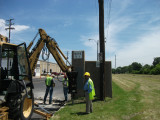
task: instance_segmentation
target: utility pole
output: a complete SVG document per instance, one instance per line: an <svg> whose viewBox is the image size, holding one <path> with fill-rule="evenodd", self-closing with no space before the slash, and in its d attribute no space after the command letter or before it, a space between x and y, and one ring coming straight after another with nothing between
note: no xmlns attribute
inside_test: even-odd
<svg viewBox="0 0 160 120"><path fill-rule="evenodd" d="M99 0L99 36L100 40L99 38L100 42L100 84L101 88L100 86L101 90L100 89L101 96L101 100L103 100L104 102L106 95L106 87L105 72L105 42L104 38L105 40L104 33L104 0Z"/></svg>
<svg viewBox="0 0 160 120"><path fill-rule="evenodd" d="M67 51L67 57L66 64L67 66L67 61L69 57L68 58L69 54L69 51Z"/></svg>
<svg viewBox="0 0 160 120"><path fill-rule="evenodd" d="M10 27L4 29L7 30L9 29L9 41L8 41L10 44L10 38L11 30L15 29L16 28L10 26L15 24L11 22L13 21L11 20L15 20L13 19L8 19L10 20L5 20L9 23L6 25Z"/></svg>

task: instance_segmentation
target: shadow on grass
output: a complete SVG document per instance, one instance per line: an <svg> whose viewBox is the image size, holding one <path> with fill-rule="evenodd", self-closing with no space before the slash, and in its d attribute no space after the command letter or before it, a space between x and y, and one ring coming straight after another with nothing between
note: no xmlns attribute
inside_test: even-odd
<svg viewBox="0 0 160 120"><path fill-rule="evenodd" d="M71 113L71 115L76 115L74 114L79 115L88 115L88 113L84 112L78 112L76 113Z"/></svg>
<svg viewBox="0 0 160 120"><path fill-rule="evenodd" d="M66 104L70 106L77 104L85 104L85 102L83 101L79 102L76 101L76 103L75 101L73 105L72 103Z"/></svg>
<svg viewBox="0 0 160 120"><path fill-rule="evenodd" d="M69 105L70 106L78 104L86 104L85 98L84 100L74 100L74 104L71 103L71 102L66 105ZM101 100L97 98L97 99L92 100L93 103L98 101L102 101ZM105 100L107 102L110 100Z"/></svg>

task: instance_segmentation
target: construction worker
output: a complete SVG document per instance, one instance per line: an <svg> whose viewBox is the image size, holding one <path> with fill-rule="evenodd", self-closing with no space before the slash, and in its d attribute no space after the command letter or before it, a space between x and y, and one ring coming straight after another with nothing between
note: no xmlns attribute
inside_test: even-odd
<svg viewBox="0 0 160 120"><path fill-rule="evenodd" d="M45 101L46 103L46 99L48 95L48 93L50 93L49 102L50 105L52 102L53 86L54 87L55 86L54 79L51 75L51 73L48 73L46 79L45 78L46 89L44 99L44 104L46 104Z"/></svg>
<svg viewBox="0 0 160 120"><path fill-rule="evenodd" d="M68 101L68 79L67 75L64 75L63 82L63 89L65 100L66 101Z"/></svg>
<svg viewBox="0 0 160 120"><path fill-rule="evenodd" d="M92 100L93 100L95 95L95 91L93 82L90 77L90 73L89 72L85 72L84 76L85 78L85 83L84 87L86 102L86 113L88 114L93 112L92 105L93 107Z"/></svg>

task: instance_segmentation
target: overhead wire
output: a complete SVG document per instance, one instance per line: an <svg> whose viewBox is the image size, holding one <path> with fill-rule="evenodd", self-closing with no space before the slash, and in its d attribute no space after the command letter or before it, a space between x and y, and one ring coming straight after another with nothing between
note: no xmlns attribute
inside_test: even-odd
<svg viewBox="0 0 160 120"><path fill-rule="evenodd" d="M106 22L106 35L105 39L106 37L106 41L107 43L107 39L109 38L109 31L110 19L111 13L111 9L112 5L111 7L112 3L112 0L108 0L107 3L107 14L106 19L107 17Z"/></svg>

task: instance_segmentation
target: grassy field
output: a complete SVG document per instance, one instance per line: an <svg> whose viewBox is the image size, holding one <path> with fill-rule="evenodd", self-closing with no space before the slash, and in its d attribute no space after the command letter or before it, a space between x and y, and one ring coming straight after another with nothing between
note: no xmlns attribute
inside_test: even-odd
<svg viewBox="0 0 160 120"><path fill-rule="evenodd" d="M107 97L105 101L101 101L95 100L93 103L93 113L89 114L84 114L85 110L85 103L84 98L77 100L75 100L75 104L73 105L70 103L54 115L51 119L52 120L159 120L160 118L160 76L158 75L155 76L151 75L144 75L122 74L115 74L117 75L112 75L112 80L113 98L108 98Z"/></svg>

